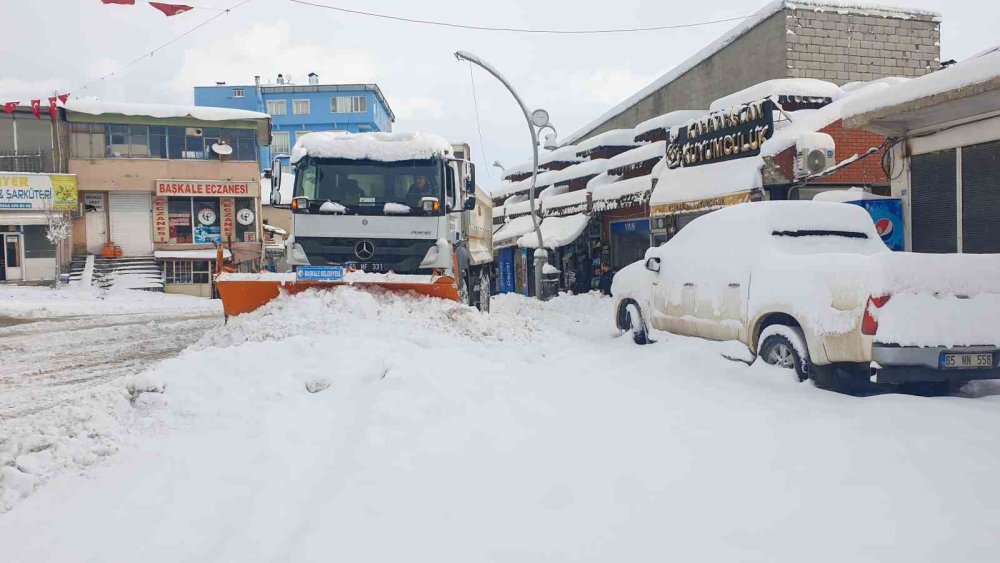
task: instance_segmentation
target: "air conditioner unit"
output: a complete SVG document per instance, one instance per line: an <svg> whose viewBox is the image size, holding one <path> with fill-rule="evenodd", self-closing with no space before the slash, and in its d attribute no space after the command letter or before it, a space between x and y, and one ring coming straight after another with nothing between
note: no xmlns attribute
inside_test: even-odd
<svg viewBox="0 0 1000 563"><path fill-rule="evenodd" d="M195 137L199 137L203 135L203 131L201 128L193 127L188 127L185 131L185 136Z"/></svg>
<svg viewBox="0 0 1000 563"><path fill-rule="evenodd" d="M835 142L831 136L824 133L815 132L800 135L796 141L796 154L794 168L795 177L799 178L816 174L824 171L836 164L835 155Z"/></svg>

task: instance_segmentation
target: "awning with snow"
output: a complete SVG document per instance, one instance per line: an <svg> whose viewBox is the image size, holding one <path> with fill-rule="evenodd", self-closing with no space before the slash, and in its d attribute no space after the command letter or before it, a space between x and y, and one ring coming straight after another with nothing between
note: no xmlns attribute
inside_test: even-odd
<svg viewBox="0 0 1000 563"><path fill-rule="evenodd" d="M696 166L669 168L664 168L660 173L656 187L653 191L649 203L651 216L676 214L708 210L751 201L754 194L760 191L762 187L761 169L763 162L762 157L756 156Z"/></svg>
<svg viewBox="0 0 1000 563"><path fill-rule="evenodd" d="M510 220L499 228L494 234L493 239L493 245L494 249L504 248L517 245L518 240L523 234L531 232L534 228L531 214L518 217Z"/></svg>
<svg viewBox="0 0 1000 563"><path fill-rule="evenodd" d="M636 207L644 205L650 194L652 183L652 175L645 175L613 182L597 186L591 189L592 196L592 212L598 212L609 211Z"/></svg>
<svg viewBox="0 0 1000 563"><path fill-rule="evenodd" d="M574 241L585 231L590 219L588 215L582 213L563 217L546 217L541 224L542 237L544 246L549 249L553 249L568 245ZM537 235L532 231L518 238L518 246L524 248L538 248Z"/></svg>
<svg viewBox="0 0 1000 563"><path fill-rule="evenodd" d="M194 249L192 250L181 250L161 251L163 250L154 251L154 258L159 259L176 259L199 260L215 260L217 257L217 251L214 249ZM223 258L228 259L232 257L231 252L227 249L223 249Z"/></svg>

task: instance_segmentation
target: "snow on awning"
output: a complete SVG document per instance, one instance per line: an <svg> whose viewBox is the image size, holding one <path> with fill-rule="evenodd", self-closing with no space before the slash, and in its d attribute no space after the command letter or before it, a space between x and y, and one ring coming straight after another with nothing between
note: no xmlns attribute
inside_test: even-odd
<svg viewBox="0 0 1000 563"><path fill-rule="evenodd" d="M716 100L710 104L710 112L720 111L767 98L783 96L792 96L839 99L845 92L835 84L826 81L810 78L783 78L764 81Z"/></svg>
<svg viewBox="0 0 1000 563"><path fill-rule="evenodd" d="M761 168L764 160L758 155L710 164L661 170L656 187L653 191L649 203L652 215L666 215L722 207L750 200L752 193L762 188Z"/></svg>
<svg viewBox="0 0 1000 563"><path fill-rule="evenodd" d="M510 220L499 228L493 235L493 244L494 248L501 248L516 245L519 238L526 233L531 232L534 228L531 215L524 215Z"/></svg>
<svg viewBox="0 0 1000 563"><path fill-rule="evenodd" d="M607 168L609 159L596 159L579 163L557 171L553 171L546 174L548 182L552 184L564 183L568 183L580 178L597 175L604 172Z"/></svg>
<svg viewBox="0 0 1000 563"><path fill-rule="evenodd" d="M581 142L576 144L576 155L584 155L600 147L631 146L637 146L641 143L635 142L635 136L634 129L617 129L610 130L589 138Z"/></svg>
<svg viewBox="0 0 1000 563"><path fill-rule="evenodd" d="M587 190L582 189L574 191L550 196L543 200L542 205L542 209L547 216L555 214L571 214L586 211L587 203Z"/></svg>
<svg viewBox="0 0 1000 563"><path fill-rule="evenodd" d="M197 249L193 250L154 251L154 257L157 259L177 259L200 260L214 260L218 257L216 249ZM231 252L227 249L223 249L223 258L228 259L232 257Z"/></svg>
<svg viewBox="0 0 1000 563"><path fill-rule="evenodd" d="M607 169L612 170L641 163L651 159L662 158L666 155L666 141L658 141L650 144L643 145L615 156L608 160Z"/></svg>
<svg viewBox="0 0 1000 563"><path fill-rule="evenodd" d="M543 220L540 226L545 247L551 249L559 248L575 241L584 231L589 223L590 217L581 213L564 217L548 217ZM532 231L518 238L518 246L524 248L538 248L537 235Z"/></svg>
<svg viewBox="0 0 1000 563"><path fill-rule="evenodd" d="M497 199L504 198L524 193L526 194L531 185L531 175L526 179L514 182L506 182L494 187L490 194L491 198ZM553 172L540 171L536 178L536 189L545 187L553 183L551 175Z"/></svg>
<svg viewBox="0 0 1000 563"><path fill-rule="evenodd" d="M207 121L250 120L263 120L270 119L269 114L239 109L169 104L137 103L71 99L66 102L64 106L67 111L91 115L114 114L132 116L140 116L158 118L190 118Z"/></svg>
<svg viewBox="0 0 1000 563"><path fill-rule="evenodd" d="M672 127L681 126L708 113L708 110L677 110L661 115L640 123L634 128L635 140L638 142L647 142L666 139L666 135ZM658 131L663 131L663 135L654 137L654 133Z"/></svg>
<svg viewBox="0 0 1000 563"><path fill-rule="evenodd" d="M539 166L547 165L556 162L564 162L575 163L582 162L584 159L576 154L579 151L575 145L567 145L552 151L539 152ZM532 162L529 160L527 163L527 173L531 173Z"/></svg>

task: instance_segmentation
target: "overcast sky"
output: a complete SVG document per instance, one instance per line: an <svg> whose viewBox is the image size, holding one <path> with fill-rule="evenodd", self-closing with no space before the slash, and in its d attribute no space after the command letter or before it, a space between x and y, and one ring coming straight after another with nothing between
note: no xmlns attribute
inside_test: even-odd
<svg viewBox="0 0 1000 563"><path fill-rule="evenodd" d="M547 108L561 135L568 135L736 25L724 23L689 29L602 36L531 35L450 29L374 19L276 0L253 0L142 61L123 69L125 64L214 15L210 10L195 10L168 19L141 0L134 6L105 6L98 0L36 0L3 3L3 39L0 43L0 102L50 96L53 90L110 100L192 103L192 87L216 82L251 83L255 74L271 81L280 72L304 83L308 72L318 72L322 83L375 82L381 87L397 116L394 131L424 130L471 143L480 171L480 185L492 186L500 174L485 165L484 156L510 164L530 158L527 130L514 102L496 81L477 69L475 75L484 145L479 142L468 63L458 63L451 54L458 49L471 51L491 62L513 82L529 106ZM711 2L670 2L663 0L504 0L499 2L390 0L367 2L359 0L314 0L321 3L410 17L482 25L539 28L619 28L696 22L749 15L761 7L766 0L715 0ZM942 14L942 59L961 59L997 43L1000 26L1000 3L993 0L889 0L883 2L937 11ZM197 6L228 7L239 0L191 0ZM94 83L93 79L118 68L114 77Z"/></svg>

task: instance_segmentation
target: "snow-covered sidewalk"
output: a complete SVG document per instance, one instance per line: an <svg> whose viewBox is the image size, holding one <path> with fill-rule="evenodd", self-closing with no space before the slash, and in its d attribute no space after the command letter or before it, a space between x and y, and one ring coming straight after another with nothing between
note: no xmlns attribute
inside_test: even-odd
<svg viewBox="0 0 1000 563"><path fill-rule="evenodd" d="M27 318L48 318L74 316L163 312L222 312L221 301L188 296L118 288L110 290L103 290L79 283L57 288L36 286L21 286L0 284L0 317Z"/></svg>
<svg viewBox="0 0 1000 563"><path fill-rule="evenodd" d="M611 327L611 300L592 295L560 298L543 304L516 296L498 297L489 316L454 303L346 289L288 297L210 332L193 349L163 363L131 384L145 390L130 413L146 439L83 476L63 472L0 517L0 557L5 561L670 561L993 561L1000 545L1000 490L994 469L1000 466L1000 445L991 433L1000 423L1000 396L928 398L890 395L856 399L818 390L784 370L723 360L718 345L662 334L657 344L638 348Z"/></svg>

